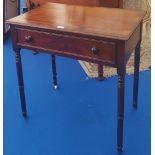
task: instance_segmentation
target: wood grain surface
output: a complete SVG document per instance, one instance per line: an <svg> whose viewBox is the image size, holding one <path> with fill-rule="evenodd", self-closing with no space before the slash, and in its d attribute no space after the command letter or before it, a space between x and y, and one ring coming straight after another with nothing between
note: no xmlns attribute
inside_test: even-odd
<svg viewBox="0 0 155 155"><path fill-rule="evenodd" d="M98 36L123 40L128 40L137 26L142 20L146 12L142 11L141 11L122 9L110 8L112 9L101 7L103 8L97 7L86 7L73 5L69 5L54 3L46 3L46 4L42 6L24 14L9 20L8 19L8 23L13 24L42 28L53 30L86 34Z"/></svg>

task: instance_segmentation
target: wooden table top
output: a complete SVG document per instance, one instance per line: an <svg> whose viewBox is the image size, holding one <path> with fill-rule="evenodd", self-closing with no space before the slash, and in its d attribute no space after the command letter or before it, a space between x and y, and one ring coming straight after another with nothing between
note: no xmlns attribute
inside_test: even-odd
<svg viewBox="0 0 155 155"><path fill-rule="evenodd" d="M107 8L101 7L103 8L97 7L89 7L73 5L69 5L54 3L46 3L46 4L33 10L21 15L6 21L10 24L20 25L24 26L28 26L47 29L61 31L76 33L90 35L103 37L122 40L128 40L136 28L143 19L145 15L145 11L129 10L125 9Z"/></svg>

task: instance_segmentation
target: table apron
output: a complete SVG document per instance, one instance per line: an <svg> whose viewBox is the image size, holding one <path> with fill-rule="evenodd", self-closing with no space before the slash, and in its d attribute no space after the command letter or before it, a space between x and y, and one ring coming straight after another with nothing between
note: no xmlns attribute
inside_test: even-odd
<svg viewBox="0 0 155 155"><path fill-rule="evenodd" d="M58 55L75 58L75 59L87 61L97 63L102 63L111 66L116 66L117 59L116 43L111 41L98 40L87 38L73 36L60 34L45 32L33 30L18 28L16 29L17 37L17 45L22 48L26 48L34 50L37 50L50 53L50 52L55 54Z"/></svg>

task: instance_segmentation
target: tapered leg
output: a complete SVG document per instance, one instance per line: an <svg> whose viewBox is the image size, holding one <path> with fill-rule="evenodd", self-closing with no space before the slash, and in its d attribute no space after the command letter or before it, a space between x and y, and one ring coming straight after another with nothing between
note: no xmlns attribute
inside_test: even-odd
<svg viewBox="0 0 155 155"><path fill-rule="evenodd" d="M135 58L134 69L134 79L133 94L133 105L136 109L137 108L138 102L138 90L139 76L139 70L140 56L140 43L139 42L137 46L136 47L135 52L135 56L134 60Z"/></svg>
<svg viewBox="0 0 155 155"><path fill-rule="evenodd" d="M23 77L22 66L21 60L20 49L16 50L15 49L16 64L17 74L18 80L19 90L21 103L22 113L25 118L27 115L26 102L25 98L24 85Z"/></svg>
<svg viewBox="0 0 155 155"><path fill-rule="evenodd" d="M98 80L102 81L103 79L104 81L103 69L103 65L102 64L98 64Z"/></svg>
<svg viewBox="0 0 155 155"><path fill-rule="evenodd" d="M58 89L57 79L56 66L55 55L52 55L52 65L53 77L53 81L55 91L57 89Z"/></svg>
<svg viewBox="0 0 155 155"><path fill-rule="evenodd" d="M121 65L123 66L119 67L117 73L118 71L118 112L117 116L118 114L117 119L118 119L117 122L117 147L118 151L120 151L121 152L123 148L123 127L124 111L124 93L125 87L124 89L125 85L124 87L125 83L125 66Z"/></svg>

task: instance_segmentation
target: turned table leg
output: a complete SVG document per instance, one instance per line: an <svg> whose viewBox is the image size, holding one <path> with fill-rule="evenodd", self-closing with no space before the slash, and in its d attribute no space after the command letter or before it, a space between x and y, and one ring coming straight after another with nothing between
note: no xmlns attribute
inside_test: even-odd
<svg viewBox="0 0 155 155"><path fill-rule="evenodd" d="M55 91L57 89L58 89L57 79L56 66L55 55L51 55L52 59L52 67L53 77L53 81Z"/></svg>
<svg viewBox="0 0 155 155"><path fill-rule="evenodd" d="M20 49L16 49L18 50L15 50L16 64L17 74L18 80L19 90L21 103L22 113L25 118L27 115L26 102L25 98L24 85L23 77L22 66L21 60Z"/></svg>
<svg viewBox="0 0 155 155"><path fill-rule="evenodd" d="M135 55L134 60L135 58L134 67L134 79L133 94L133 105L136 109L137 108L138 102L138 90L139 76L139 70L140 56L140 43L138 43L135 50Z"/></svg>
<svg viewBox="0 0 155 155"><path fill-rule="evenodd" d="M103 79L104 81L103 69L103 65L102 64L98 64L98 80L102 81Z"/></svg>
<svg viewBox="0 0 155 155"><path fill-rule="evenodd" d="M125 85L125 76L126 70L124 65L123 67L123 63L121 67L118 67L117 71L118 73L118 106L117 121L117 150L121 152L123 148L123 127L124 111L124 103L125 87L124 89Z"/></svg>

